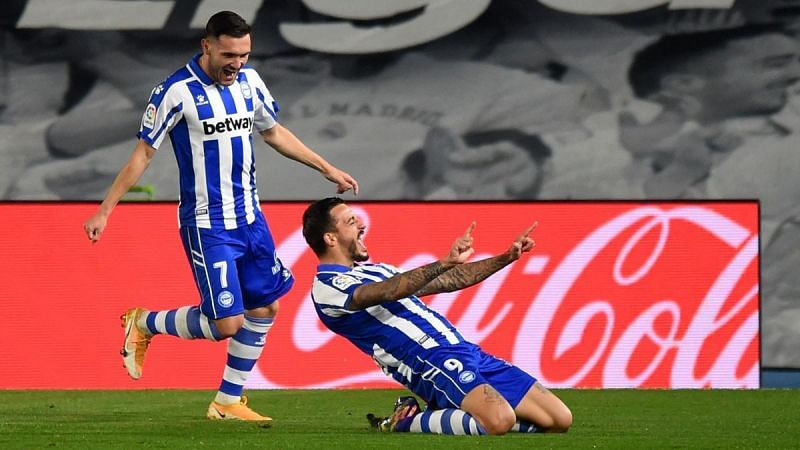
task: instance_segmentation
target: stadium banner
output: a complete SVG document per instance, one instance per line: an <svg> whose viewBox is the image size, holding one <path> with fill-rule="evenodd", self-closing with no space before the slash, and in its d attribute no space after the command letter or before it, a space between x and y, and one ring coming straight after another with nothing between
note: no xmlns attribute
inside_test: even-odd
<svg viewBox="0 0 800 450"><path fill-rule="evenodd" d="M761 216L763 367L800 369L800 252L790 250L800 247L800 105L800 9L796 0L235 0L5 0L0 9L0 201L100 201L132 151L150 93L197 53L206 20L219 9L233 9L254 26L248 64L261 74L280 107L279 120L319 154L360 181L360 200L454 201L759 199ZM256 139L259 198L266 201L310 201L328 190L328 182L311 170L278 154ZM176 201L179 175L170 142L166 139L129 199Z"/></svg>
<svg viewBox="0 0 800 450"><path fill-rule="evenodd" d="M482 283L467 290L422 299L449 318L465 336L488 351L527 370L548 387L617 388L758 388L760 384L759 287L759 204L754 201L698 202L618 202L355 202L350 204L367 224L366 242L372 259L411 269L444 256L455 239L475 220L475 260L503 252L526 227L538 220L535 249ZM180 242L173 203L120 203L100 241L92 245L82 232L82 221L97 209L94 203L0 203L0 267L4 324L0 329L3 355L0 365L0 389L72 389L217 388L226 356L226 343L182 340L171 336L155 336L147 356L141 380L128 378L119 353L124 336L118 316L132 306L161 311L198 303L198 295ZM249 389L396 387L365 354L321 326L309 296L317 260L302 239L301 218L306 202L264 203L281 260L296 276L296 286L281 300L278 318L268 337L265 350L249 380Z"/></svg>

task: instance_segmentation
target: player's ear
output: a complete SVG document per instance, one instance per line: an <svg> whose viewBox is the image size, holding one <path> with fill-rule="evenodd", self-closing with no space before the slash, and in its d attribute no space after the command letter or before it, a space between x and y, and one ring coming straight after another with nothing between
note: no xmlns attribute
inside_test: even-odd
<svg viewBox="0 0 800 450"><path fill-rule="evenodd" d="M330 232L326 232L323 236L324 241L327 246L331 247L335 245L337 241L335 234Z"/></svg>
<svg viewBox="0 0 800 450"><path fill-rule="evenodd" d="M200 43L201 49L202 54L210 54L210 48L209 50L210 44L209 39L205 38L203 38Z"/></svg>

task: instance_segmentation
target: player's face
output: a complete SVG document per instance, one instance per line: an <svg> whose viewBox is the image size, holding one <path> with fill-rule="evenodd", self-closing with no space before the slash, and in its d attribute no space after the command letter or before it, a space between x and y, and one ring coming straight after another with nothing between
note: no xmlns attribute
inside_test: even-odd
<svg viewBox="0 0 800 450"><path fill-rule="evenodd" d="M246 63L249 57L251 50L251 38L249 34L238 38L225 35L223 35L218 38L209 38L202 41L203 52L206 58L207 64L204 69L208 70L208 74L216 83L227 86L231 85L235 81L239 71Z"/></svg>
<svg viewBox="0 0 800 450"><path fill-rule="evenodd" d="M715 119L772 114L782 109L787 103L789 87L800 79L800 46L796 40L777 32L730 42L719 54L697 63L708 66L713 73L707 77L701 93L702 103L707 110L705 115Z"/></svg>
<svg viewBox="0 0 800 450"><path fill-rule="evenodd" d="M341 204L334 207L331 211L331 216L334 220L336 232L337 243L342 251L354 262L358 262L365 261L369 259L367 248L363 241L366 227L362 220L345 204Z"/></svg>

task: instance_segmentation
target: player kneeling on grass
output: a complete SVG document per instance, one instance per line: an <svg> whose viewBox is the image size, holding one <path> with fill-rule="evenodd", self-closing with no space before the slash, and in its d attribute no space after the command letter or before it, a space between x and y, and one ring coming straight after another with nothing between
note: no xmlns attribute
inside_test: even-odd
<svg viewBox="0 0 800 450"><path fill-rule="evenodd" d="M478 283L508 265L533 248L534 242L529 235L535 226L528 227L503 254L471 263L466 262L474 252L472 232L474 223L455 241L447 255L442 259L406 272L386 264L366 262L369 257L363 240L365 225L341 198L333 197L313 202L303 215L303 234L308 244L318 257L319 264L312 290L312 298L321 321L334 332L346 338L376 361L385 372L427 402L427 410L421 411L414 397L400 397L392 416L384 419L368 418L381 431L416 432L447 434L504 434L510 431L531 432L566 432L572 424L572 413L562 401L520 368L484 352L476 345L467 341L447 319L420 301L420 297L463 289Z"/></svg>

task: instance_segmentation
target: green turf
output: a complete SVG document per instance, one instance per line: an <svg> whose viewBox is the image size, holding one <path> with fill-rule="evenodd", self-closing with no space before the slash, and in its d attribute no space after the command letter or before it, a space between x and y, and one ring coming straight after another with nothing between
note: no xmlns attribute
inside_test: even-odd
<svg viewBox="0 0 800 450"><path fill-rule="evenodd" d="M465 437L410 434L378 434L370 430L364 417L366 412L387 414L401 390L285 391L249 391L250 402L255 409L273 416L275 420L270 429L247 423L207 421L203 416L213 393L205 391L0 391L0 448L177 448L376 449L551 448L796 448L800 446L800 390L675 390L560 390L554 391L573 409L574 427L564 435L532 435L510 434L499 437Z"/></svg>

